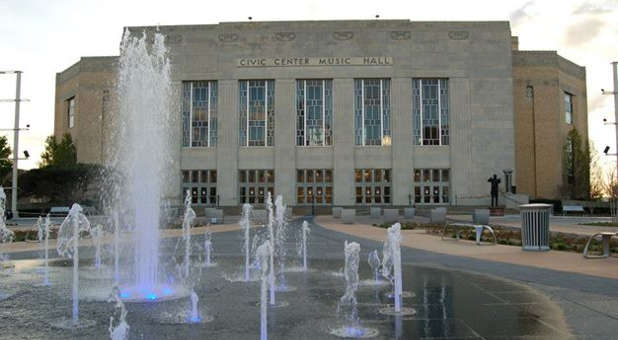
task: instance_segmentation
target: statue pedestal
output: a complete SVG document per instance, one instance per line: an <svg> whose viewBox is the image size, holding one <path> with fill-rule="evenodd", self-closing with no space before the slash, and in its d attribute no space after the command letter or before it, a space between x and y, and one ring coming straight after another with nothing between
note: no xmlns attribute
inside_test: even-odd
<svg viewBox="0 0 618 340"><path fill-rule="evenodd" d="M490 207L488 208L489 210L490 216L504 216L504 207Z"/></svg>

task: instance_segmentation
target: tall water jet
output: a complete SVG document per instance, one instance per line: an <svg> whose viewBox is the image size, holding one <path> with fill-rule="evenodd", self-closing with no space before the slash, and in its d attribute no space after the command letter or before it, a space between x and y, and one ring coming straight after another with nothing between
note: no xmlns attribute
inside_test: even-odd
<svg viewBox="0 0 618 340"><path fill-rule="evenodd" d="M205 257L205 261L203 265L206 267L209 267L216 266L216 263L212 262L212 254L213 250L212 241L212 233L208 230L207 229L204 235L204 245Z"/></svg>
<svg viewBox="0 0 618 340"><path fill-rule="evenodd" d="M283 203L282 195L278 195L275 200L275 239L275 249L279 266L279 280L278 291L289 291L293 289L287 285L287 281L285 275L285 264L287 252L286 249L285 244L287 237L287 223L285 217L287 207Z"/></svg>
<svg viewBox="0 0 618 340"><path fill-rule="evenodd" d="M185 281L188 280L190 272L191 241L191 227L196 217L195 211L191 208L191 195L189 191L187 191L185 202L185 210L182 227L183 229L183 240L185 244L185 250L183 266L183 272L182 274Z"/></svg>
<svg viewBox="0 0 618 340"><path fill-rule="evenodd" d="M66 258L72 258L73 262L72 308L72 318L69 320L64 319L52 325L53 326L59 328L71 329L88 327L94 325L96 321L79 319L79 244L80 233L85 232L90 232L91 228L90 223L84 214L80 205L75 203L72 206L67 216L60 226L58 232L56 249L59 255Z"/></svg>
<svg viewBox="0 0 618 340"><path fill-rule="evenodd" d="M101 254L102 238L104 234L103 230L103 226L99 224L91 228L90 233L92 237L94 243L95 249L95 261L94 265L95 269L100 271L102 266Z"/></svg>
<svg viewBox="0 0 618 340"><path fill-rule="evenodd" d="M348 243L346 239L344 246L345 255L344 274L346 287L344 295L340 299L338 306L338 313L343 315L343 326L331 330L331 334L341 337L353 338L362 337L369 337L377 335L377 330L369 328L361 327L358 315L356 293L359 286L359 277L358 273L359 263L360 245L355 242Z"/></svg>
<svg viewBox="0 0 618 340"><path fill-rule="evenodd" d="M243 234L244 240L245 269L244 274L244 280L249 282L250 278L250 244L249 246L250 240L250 218L252 207L250 204L245 203L242 207L242 214L241 219L239 223L244 232Z"/></svg>
<svg viewBox="0 0 618 340"><path fill-rule="evenodd" d="M45 219L45 223L40 216L37 221L38 231L38 236L39 242L44 242L44 272L43 283L40 285L46 286L50 286L49 277L49 268L48 264L49 254L49 231L51 224L50 218L48 213Z"/></svg>
<svg viewBox="0 0 618 340"><path fill-rule="evenodd" d="M257 248L256 254L260 265L261 273L260 302L260 340L267 340L267 322L268 300L268 290L270 279L270 270L269 265L272 254L272 248L268 240Z"/></svg>
<svg viewBox="0 0 618 340"><path fill-rule="evenodd" d="M307 271L307 241L311 230L308 226L308 222L307 221L303 221L301 229L302 229L302 249L303 267L303 271Z"/></svg>
<svg viewBox="0 0 618 340"><path fill-rule="evenodd" d="M119 282L119 257L120 227L119 216L117 211L112 211L112 220L114 228L114 237L113 245L114 255L114 282L117 286Z"/></svg>
<svg viewBox="0 0 618 340"><path fill-rule="evenodd" d="M267 193L266 204L268 215L267 227L269 235L269 239L271 250L269 256L269 274L270 296L270 304L275 306L275 285L274 262L275 242L274 238L273 221L273 208L272 197L270 191Z"/></svg>
<svg viewBox="0 0 618 340"><path fill-rule="evenodd" d="M110 297L109 302L115 302L115 311L119 316L119 320L116 326L113 325L114 318L112 315L110 318L109 328L108 328L111 340L129 340L129 331L130 327L126 321L127 311L123 302L120 297L120 291L117 286L114 286L112 290L112 294Z"/></svg>
<svg viewBox="0 0 618 340"><path fill-rule="evenodd" d="M176 151L178 140L168 127L175 125L173 117L178 111L174 105L177 92L172 84L170 76L170 63L167 49L164 44L165 36L157 32L145 32L140 35L125 30L120 49L118 80L117 84L118 106L118 116L112 119L115 125L113 138L115 146L111 148L113 154L109 156L109 165L118 172L118 179L111 190L116 200L112 209L119 211L128 211L123 216L133 228L135 233L135 282L133 286L122 288L121 299L130 294L130 299L156 300L163 289L159 280L159 253L162 198L174 175L172 150Z"/></svg>
<svg viewBox="0 0 618 340"><path fill-rule="evenodd" d="M394 291L393 290L394 306L380 309L380 312L384 314L397 315L410 315L416 313L414 309L402 307L402 299L403 295L402 286L401 249L400 250L401 236L401 227L398 222L387 229L387 239L385 243L384 249L382 270L385 277L390 278L393 283Z"/></svg>

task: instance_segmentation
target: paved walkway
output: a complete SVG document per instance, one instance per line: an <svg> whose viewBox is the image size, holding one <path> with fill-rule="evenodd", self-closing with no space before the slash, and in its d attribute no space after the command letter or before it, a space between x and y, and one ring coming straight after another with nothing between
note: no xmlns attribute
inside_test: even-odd
<svg viewBox="0 0 618 340"><path fill-rule="evenodd" d="M519 247L502 245L488 246L477 246L474 242L463 240L458 241L452 240L441 240L440 236L428 234L423 230L402 230L402 245L413 248L425 250L437 253L466 257L491 261L514 264L554 270L609 278L618 279L618 257L596 260L587 260L580 254L569 252L556 251L540 252L530 252L524 251ZM376 241L383 241L387 230L375 227L370 224L342 224L340 220L324 216L316 217L316 223L328 229Z"/></svg>

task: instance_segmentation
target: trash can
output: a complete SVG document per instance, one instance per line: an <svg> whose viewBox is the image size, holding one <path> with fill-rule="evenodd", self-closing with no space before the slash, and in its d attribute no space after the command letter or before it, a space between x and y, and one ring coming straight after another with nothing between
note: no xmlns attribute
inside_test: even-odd
<svg viewBox="0 0 618 340"><path fill-rule="evenodd" d="M523 205L520 205L522 246L523 250L536 251L546 251L550 250L549 243L549 219L552 208L552 205L546 204L527 204Z"/></svg>

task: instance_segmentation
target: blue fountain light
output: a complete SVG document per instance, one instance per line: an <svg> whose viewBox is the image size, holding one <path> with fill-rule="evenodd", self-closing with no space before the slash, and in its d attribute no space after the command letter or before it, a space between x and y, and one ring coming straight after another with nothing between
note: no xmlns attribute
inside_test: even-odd
<svg viewBox="0 0 618 340"><path fill-rule="evenodd" d="M346 330L347 335L351 337L359 337L363 336L365 332L364 331L362 328L360 328L349 326Z"/></svg>
<svg viewBox="0 0 618 340"><path fill-rule="evenodd" d="M155 300L157 299L157 295L153 293L148 293L146 296L147 299L150 300Z"/></svg>
<svg viewBox="0 0 618 340"><path fill-rule="evenodd" d="M164 295L168 296L173 294L173 290L171 288L167 287L164 287L162 291Z"/></svg>
<svg viewBox="0 0 618 340"><path fill-rule="evenodd" d="M120 297L124 299L128 298L132 295L130 293L126 291L122 291L120 294Z"/></svg>

